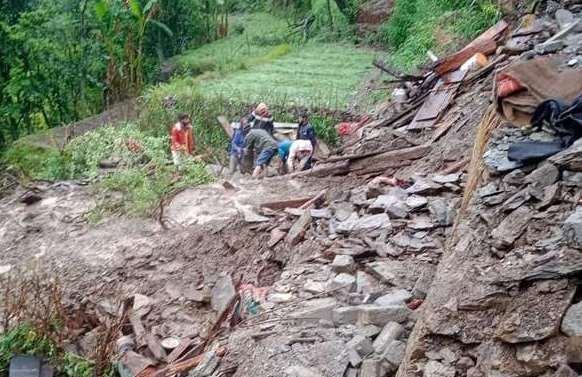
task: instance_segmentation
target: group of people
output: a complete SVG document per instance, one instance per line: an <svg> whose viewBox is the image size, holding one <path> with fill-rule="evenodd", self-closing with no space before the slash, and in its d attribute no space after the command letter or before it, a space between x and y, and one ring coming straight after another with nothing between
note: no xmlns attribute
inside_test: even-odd
<svg viewBox="0 0 582 377"><path fill-rule="evenodd" d="M253 159L254 165L252 176L256 178L263 176L275 156L279 158L278 170L282 174L290 173L311 168L313 156L317 142L314 127L310 124L308 113L304 112L299 116L296 140L278 140L274 134L274 125L272 116L266 104L260 103L250 115L242 117L239 123L232 124L233 132L228 149L229 155L229 171L231 175L243 167L245 159ZM179 170L186 155L193 155L195 146L194 139L192 135L192 126L190 117L186 114L181 114L171 132L171 149L174 163Z"/></svg>

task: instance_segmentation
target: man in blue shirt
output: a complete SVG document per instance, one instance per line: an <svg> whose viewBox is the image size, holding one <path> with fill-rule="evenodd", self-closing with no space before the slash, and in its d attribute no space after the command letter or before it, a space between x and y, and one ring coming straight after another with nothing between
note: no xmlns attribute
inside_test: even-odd
<svg viewBox="0 0 582 377"><path fill-rule="evenodd" d="M246 119L242 118L239 124L234 123L231 125L233 129L233 135L230 142L228 151L229 153L229 172L232 176L237 169L238 168L240 170L244 153L245 140L244 133L244 128Z"/></svg>
<svg viewBox="0 0 582 377"><path fill-rule="evenodd" d="M300 114L299 118L299 122L296 139L301 140L309 140L313 148L314 153L316 149L317 141L315 131L313 127L309 121L309 115L306 110ZM308 169L311 168L312 162L312 155L305 165L304 169Z"/></svg>

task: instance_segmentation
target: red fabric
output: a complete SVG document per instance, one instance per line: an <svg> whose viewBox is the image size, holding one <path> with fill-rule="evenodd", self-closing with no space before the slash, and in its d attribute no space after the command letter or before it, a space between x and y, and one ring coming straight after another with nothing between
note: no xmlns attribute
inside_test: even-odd
<svg viewBox="0 0 582 377"><path fill-rule="evenodd" d="M175 151L181 150L185 150L188 154L192 154L194 149L194 140L191 127L184 127L177 123L172 129L171 134L171 149Z"/></svg>
<svg viewBox="0 0 582 377"><path fill-rule="evenodd" d="M336 125L336 128L340 136L344 136L348 135L352 133L352 124L347 122L343 122Z"/></svg>
<svg viewBox="0 0 582 377"><path fill-rule="evenodd" d="M497 94L499 98L503 98L508 96L525 88L520 84L520 82L508 75L503 74L498 77L497 88Z"/></svg>

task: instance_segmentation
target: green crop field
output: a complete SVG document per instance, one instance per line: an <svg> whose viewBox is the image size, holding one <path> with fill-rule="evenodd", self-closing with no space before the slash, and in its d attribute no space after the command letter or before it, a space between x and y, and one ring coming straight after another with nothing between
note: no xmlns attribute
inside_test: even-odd
<svg viewBox="0 0 582 377"><path fill-rule="evenodd" d="M251 66L250 68L227 74L222 77L200 81L200 90L206 95L216 95L248 103L252 103L271 100L277 103L285 103L290 107L296 106L332 109L343 109L370 69L374 54L370 51L358 49L346 45L336 44L321 44L315 43L296 47L289 53L268 63Z"/></svg>

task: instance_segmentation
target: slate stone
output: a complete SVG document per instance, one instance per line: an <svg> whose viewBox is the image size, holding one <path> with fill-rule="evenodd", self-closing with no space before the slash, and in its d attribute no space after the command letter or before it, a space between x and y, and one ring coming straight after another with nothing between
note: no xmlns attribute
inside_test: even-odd
<svg viewBox="0 0 582 377"><path fill-rule="evenodd" d="M562 321L561 327L561 331L565 334L572 337L575 336L582 336L582 302L569 307Z"/></svg>
<svg viewBox="0 0 582 377"><path fill-rule="evenodd" d="M432 194L436 193L442 189L442 185L436 183L430 179L421 177L416 180L413 185L409 187L406 191L409 194Z"/></svg>
<svg viewBox="0 0 582 377"><path fill-rule="evenodd" d="M311 217L314 218L319 219L324 218L322 219L327 219L331 218L331 211L327 208L323 208L321 209L311 209Z"/></svg>
<svg viewBox="0 0 582 377"><path fill-rule="evenodd" d="M354 276L346 273L340 273L333 279L331 285L330 289L336 289L345 290L351 292L355 290L356 286L356 280Z"/></svg>
<svg viewBox="0 0 582 377"><path fill-rule="evenodd" d="M383 326L392 321L400 323L404 323L408 318L411 312L406 306L397 305L387 306L382 306L366 304L366 305L358 305L359 314L358 319L358 323L366 325L371 324L377 326Z"/></svg>
<svg viewBox="0 0 582 377"><path fill-rule="evenodd" d="M456 215L456 211L451 207L451 203L445 199L440 198L429 201L429 209L432 218L435 224L439 226L449 226L453 224Z"/></svg>
<svg viewBox="0 0 582 377"><path fill-rule="evenodd" d="M430 218L426 216L417 216L407 223L407 227L414 230L430 230L436 227L436 225L432 222Z"/></svg>
<svg viewBox="0 0 582 377"><path fill-rule="evenodd" d="M384 213L380 214L372 215L366 215L359 218L352 228L352 232L363 233L379 230L391 229L391 224L390 219L388 215Z"/></svg>
<svg viewBox="0 0 582 377"><path fill-rule="evenodd" d="M537 44L534 48L534 51L539 54L542 55L553 53L560 51L561 49L565 47L565 45L564 41L560 40L556 40L549 42L545 42L541 44Z"/></svg>
<svg viewBox="0 0 582 377"><path fill-rule="evenodd" d="M577 207L574 213L571 214L565 221L562 227L563 234L567 242L572 246L577 248L582 249L582 207Z"/></svg>
<svg viewBox="0 0 582 377"><path fill-rule="evenodd" d="M312 221L312 217L310 211L304 211L302 215L295 221L286 237L286 242L293 246L303 239L305 231Z"/></svg>
<svg viewBox="0 0 582 377"><path fill-rule="evenodd" d="M405 250L422 251L430 249L436 249L436 244L431 241L427 241L410 236L404 232L401 232L391 238L392 243L397 246Z"/></svg>
<svg viewBox="0 0 582 377"><path fill-rule="evenodd" d="M221 274L214 286L211 292L211 305L214 310L220 313L224 310L235 296L236 292L231 276L226 274Z"/></svg>
<svg viewBox="0 0 582 377"><path fill-rule="evenodd" d="M524 179L524 183L532 184L542 188L553 184L559 179L560 173L557 167L550 163L543 163L537 168L526 176Z"/></svg>
<svg viewBox="0 0 582 377"><path fill-rule="evenodd" d="M336 255L331 265L332 268L335 272L340 273L344 272L347 273L352 272L354 268L355 264L354 258L352 256L346 255Z"/></svg>
<svg viewBox="0 0 582 377"><path fill-rule="evenodd" d="M399 289L392 292L382 296L377 299L373 302L378 305L388 306L395 305L405 305L406 301L411 300L412 296L410 292L404 289Z"/></svg>
<svg viewBox="0 0 582 377"><path fill-rule="evenodd" d="M434 277L434 271L431 267L427 269L423 270L416 282L412 291L412 295L414 298L425 299L428 292L432 284Z"/></svg>
<svg viewBox="0 0 582 377"><path fill-rule="evenodd" d="M391 367L392 365L391 371L395 371L397 369L404 358L405 353L406 349L406 343L398 340L393 340L386 348L383 353L382 356L388 363Z"/></svg>
<svg viewBox="0 0 582 377"><path fill-rule="evenodd" d="M287 377L323 377L319 372L312 368L308 368L300 365L295 365L293 366L287 367L284 372Z"/></svg>
<svg viewBox="0 0 582 377"><path fill-rule="evenodd" d="M550 157L548 161L565 170L578 171L578 172L582 171L582 139L578 139L573 145L566 149Z"/></svg>
<svg viewBox="0 0 582 377"><path fill-rule="evenodd" d="M387 212L391 218L407 218L409 211L409 209L404 200L394 195L388 194L377 197L373 204L369 207L370 213L378 213Z"/></svg>
<svg viewBox="0 0 582 377"><path fill-rule="evenodd" d="M565 170L563 173L563 181L566 186L577 187L582 187L582 172L576 172Z"/></svg>
<svg viewBox="0 0 582 377"><path fill-rule="evenodd" d="M337 299L329 297L331 298L325 298L310 300L305 302L303 307L296 311L291 314L292 318L309 322L316 322L316 323L320 320L326 320L333 321L333 310L337 304Z"/></svg>
<svg viewBox="0 0 582 377"><path fill-rule="evenodd" d="M439 184L455 183L459 182L460 178L460 173L452 173L454 174L442 175L435 175L431 177L433 181Z"/></svg>
<svg viewBox="0 0 582 377"><path fill-rule="evenodd" d="M429 200L422 196L418 195L412 195L408 197L406 201L406 205L411 209L416 209L421 208L427 205Z"/></svg>
<svg viewBox="0 0 582 377"><path fill-rule="evenodd" d="M342 234L348 234L353 231L355 227L358 223L359 221L359 217L357 213L353 212L352 212L350 216L345 220L341 222L337 225L336 232Z"/></svg>
<svg viewBox="0 0 582 377"><path fill-rule="evenodd" d="M374 352L374 348L371 341L366 337L361 335L357 335L351 339L347 344L346 342L346 347L348 350L356 352L358 356L362 359ZM352 366L356 366L360 363L353 364L352 362Z"/></svg>
<svg viewBox="0 0 582 377"><path fill-rule="evenodd" d="M431 360L425 365L423 372L423 377L455 377L455 368L451 366L447 366L437 361Z"/></svg>
<svg viewBox="0 0 582 377"><path fill-rule="evenodd" d="M354 206L349 202L338 202L333 204L334 215L337 220L341 222L346 220L353 214L354 210Z"/></svg>
<svg viewBox="0 0 582 377"><path fill-rule="evenodd" d="M360 368L359 377L381 377L385 376L388 371L385 369L382 360L378 358L368 358L363 361Z"/></svg>
<svg viewBox="0 0 582 377"><path fill-rule="evenodd" d="M398 323L394 322L388 322L384 327L380 333L376 338L373 343L374 350L377 354L381 354L385 351L388 346L392 341L397 340L404 331L403 326Z"/></svg>
<svg viewBox="0 0 582 377"><path fill-rule="evenodd" d="M499 248L506 248L512 245L521 235L525 230L529 222L533 216L533 212L528 208L524 206L517 209L504 218L504 220L493 230L491 234L496 243L495 246Z"/></svg>

